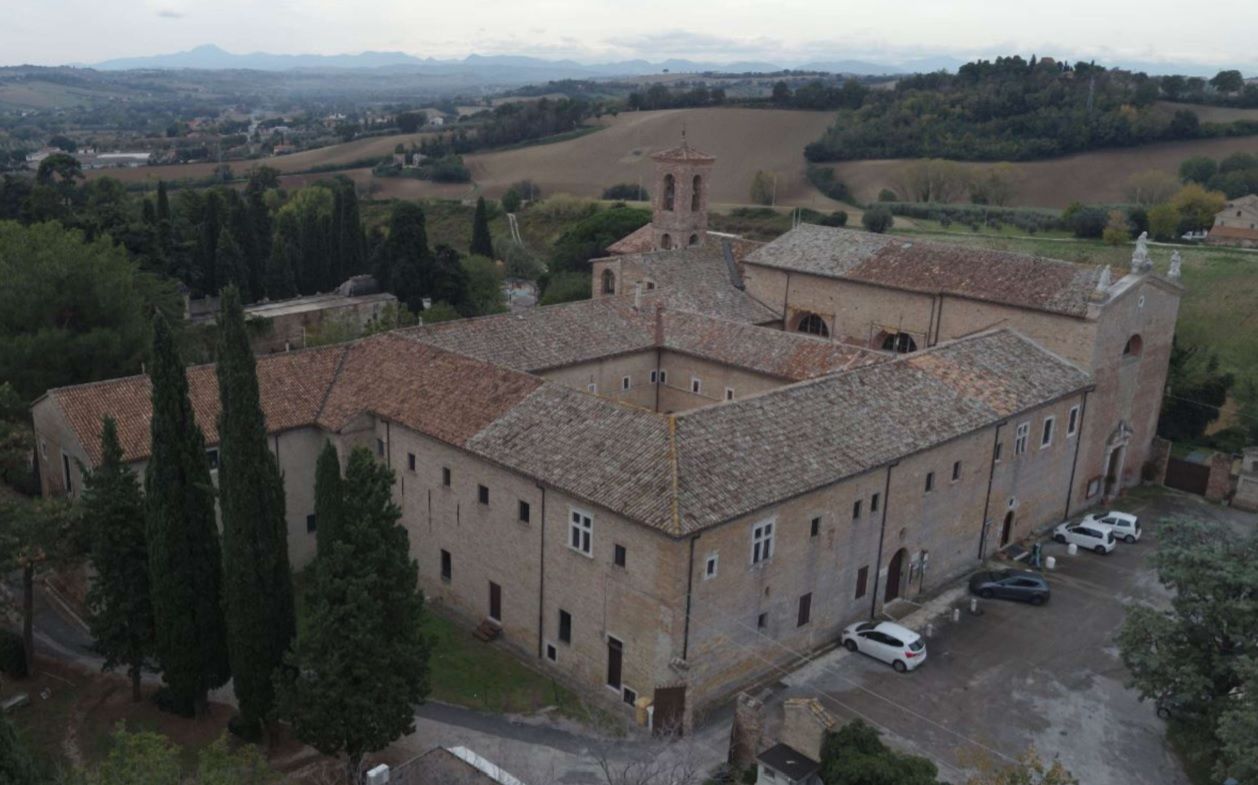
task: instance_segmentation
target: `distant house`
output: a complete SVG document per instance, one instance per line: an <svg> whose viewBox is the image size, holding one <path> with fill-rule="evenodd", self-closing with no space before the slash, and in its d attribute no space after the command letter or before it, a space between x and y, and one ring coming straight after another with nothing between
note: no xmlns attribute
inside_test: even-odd
<svg viewBox="0 0 1258 785"><path fill-rule="evenodd" d="M780 742L757 756L758 767L757 776L757 783L782 783L786 785L821 785L822 781L819 774L820 766L818 762Z"/></svg>
<svg viewBox="0 0 1258 785"><path fill-rule="evenodd" d="M445 119L442 115L430 113L427 119L427 125L435 127L443 127L445 123Z"/></svg>
<svg viewBox="0 0 1258 785"><path fill-rule="evenodd" d="M1205 240L1208 244L1239 246L1238 247L1258 247L1258 195L1251 194L1229 201L1223 210L1216 214L1214 224Z"/></svg>

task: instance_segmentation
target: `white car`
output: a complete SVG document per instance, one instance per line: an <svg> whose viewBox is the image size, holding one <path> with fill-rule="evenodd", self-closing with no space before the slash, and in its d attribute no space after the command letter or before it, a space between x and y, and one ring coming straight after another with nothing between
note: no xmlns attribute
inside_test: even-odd
<svg viewBox="0 0 1258 785"><path fill-rule="evenodd" d="M1109 528L1116 538L1130 544L1134 543L1141 538L1142 530L1138 516L1115 510L1102 513L1090 514L1084 517L1081 524L1097 528Z"/></svg>
<svg viewBox="0 0 1258 785"><path fill-rule="evenodd" d="M927 655L925 643L920 635L905 627L891 622L866 621L850 625L841 633L841 642L849 651L862 653L889 664L898 672L902 673L913 670L925 662Z"/></svg>
<svg viewBox="0 0 1258 785"><path fill-rule="evenodd" d="M1054 529L1053 538L1057 542L1065 544L1075 544L1082 548L1088 549L1100 554L1107 554L1113 551L1117 545L1113 532L1107 527L1099 526L1090 526L1084 523L1071 524L1067 522L1061 524Z"/></svg>

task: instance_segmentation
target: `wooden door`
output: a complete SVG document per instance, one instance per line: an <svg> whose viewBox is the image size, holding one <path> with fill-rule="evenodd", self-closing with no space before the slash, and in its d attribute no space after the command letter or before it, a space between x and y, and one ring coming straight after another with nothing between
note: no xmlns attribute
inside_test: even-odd
<svg viewBox="0 0 1258 785"><path fill-rule="evenodd" d="M1000 543L1001 547L1008 545L1011 536L1012 526L1014 518L1014 513L1010 510L1005 517L1002 528Z"/></svg>
<svg viewBox="0 0 1258 785"><path fill-rule="evenodd" d="M686 686L655 688L653 702L654 710L652 720L652 731L654 735L661 736L680 737L683 733Z"/></svg>
<svg viewBox="0 0 1258 785"><path fill-rule="evenodd" d="M623 645L621 641L608 637L608 652L607 685L619 690L622 686Z"/></svg>
<svg viewBox="0 0 1258 785"><path fill-rule="evenodd" d="M501 621L501 587L497 584L491 581L489 584L489 617L495 621Z"/></svg>
<svg viewBox="0 0 1258 785"><path fill-rule="evenodd" d="M902 548L895 553L888 567L885 594L884 598L885 602L890 602L896 599L900 596L903 563L905 556L905 550Z"/></svg>

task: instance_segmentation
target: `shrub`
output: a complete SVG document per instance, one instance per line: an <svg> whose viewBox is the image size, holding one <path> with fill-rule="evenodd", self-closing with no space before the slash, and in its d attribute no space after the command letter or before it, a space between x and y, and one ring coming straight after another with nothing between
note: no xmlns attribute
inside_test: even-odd
<svg viewBox="0 0 1258 785"><path fill-rule="evenodd" d="M1148 211L1148 230L1154 239L1161 241L1173 240L1177 236L1177 232L1181 219L1180 213L1176 207L1168 203L1155 206Z"/></svg>
<svg viewBox="0 0 1258 785"><path fill-rule="evenodd" d="M501 200L501 204L504 211L508 213L516 213L520 208L522 200L520 194L513 188L506 191Z"/></svg>
<svg viewBox="0 0 1258 785"><path fill-rule="evenodd" d="M828 197L837 201L847 201L851 198L845 183L836 179L834 168L809 163L806 170L808 180L820 191Z"/></svg>
<svg viewBox="0 0 1258 785"><path fill-rule="evenodd" d="M829 215L821 218L820 224L824 226L835 227L842 227L846 226L848 219L848 213L843 210L836 210Z"/></svg>
<svg viewBox="0 0 1258 785"><path fill-rule="evenodd" d="M754 204L769 205L773 203L775 185L772 174L763 170L758 170L754 175L750 189L750 199Z"/></svg>
<svg viewBox="0 0 1258 785"><path fill-rule="evenodd" d="M0 629L0 671L5 673L14 678L26 678L29 674L22 637L18 634L7 629Z"/></svg>
<svg viewBox="0 0 1258 785"><path fill-rule="evenodd" d="M509 190L515 191L523 200L527 202L540 200L542 197L542 191L536 183L530 179L524 179L511 185Z"/></svg>
<svg viewBox="0 0 1258 785"><path fill-rule="evenodd" d="M1124 212L1117 210L1110 211L1108 222L1102 233L1102 238L1106 245L1116 246L1124 244L1130 239L1130 227Z"/></svg>
<svg viewBox="0 0 1258 785"><path fill-rule="evenodd" d="M1076 202L1066 208L1062 215L1062 219L1065 224L1076 237L1083 239L1096 239L1101 238L1108 222L1108 214L1099 207L1086 205Z"/></svg>
<svg viewBox="0 0 1258 785"><path fill-rule="evenodd" d="M591 282L589 274L574 272L563 272L551 276L547 281L539 304L544 306L567 302L589 299L591 295Z"/></svg>
<svg viewBox="0 0 1258 785"><path fill-rule="evenodd" d="M649 197L645 189L639 185L628 183L620 183L604 189L602 193L602 199L610 200L647 201Z"/></svg>
<svg viewBox="0 0 1258 785"><path fill-rule="evenodd" d="M884 188L879 191L878 201L885 202L895 202L899 200L898 196L895 191L888 188Z"/></svg>
<svg viewBox="0 0 1258 785"><path fill-rule="evenodd" d="M876 205L866 210L862 217L862 224L868 231L876 233L884 233L894 225L894 218L890 209L883 205Z"/></svg>

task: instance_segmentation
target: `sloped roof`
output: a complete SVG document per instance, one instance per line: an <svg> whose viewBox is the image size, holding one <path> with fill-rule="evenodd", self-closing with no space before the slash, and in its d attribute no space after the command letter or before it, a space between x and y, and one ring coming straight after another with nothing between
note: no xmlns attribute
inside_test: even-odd
<svg viewBox="0 0 1258 785"><path fill-rule="evenodd" d="M653 160L664 162L683 162L710 163L716 160L715 156L700 151L692 147L683 140L682 144L676 147L667 149L650 154Z"/></svg>
<svg viewBox="0 0 1258 785"><path fill-rule="evenodd" d="M1104 266L1084 265L1043 257L918 240L838 228L803 224L746 256L746 263L924 293L941 293L1078 317L1086 316L1090 294L1095 290Z"/></svg>
<svg viewBox="0 0 1258 785"><path fill-rule="evenodd" d="M648 252L654 250L654 234L653 227L649 222L607 247L607 253L612 256Z"/></svg>

